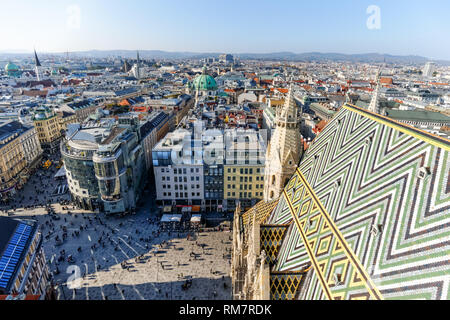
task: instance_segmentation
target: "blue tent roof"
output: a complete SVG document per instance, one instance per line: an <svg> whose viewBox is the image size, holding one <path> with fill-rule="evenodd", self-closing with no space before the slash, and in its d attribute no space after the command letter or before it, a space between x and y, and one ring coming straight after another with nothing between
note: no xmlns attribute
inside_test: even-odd
<svg viewBox="0 0 450 320"><path fill-rule="evenodd" d="M17 225L6 233L11 236L4 249L0 258L0 289L4 289L7 290L9 288L18 268L21 264L23 254L27 249L29 241L32 236L33 226L13 220L8 222L8 227L12 227L14 222Z"/></svg>

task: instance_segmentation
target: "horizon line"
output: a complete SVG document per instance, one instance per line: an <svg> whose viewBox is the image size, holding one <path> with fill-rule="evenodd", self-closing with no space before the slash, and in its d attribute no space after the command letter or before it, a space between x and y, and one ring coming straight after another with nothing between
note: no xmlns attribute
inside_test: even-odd
<svg viewBox="0 0 450 320"><path fill-rule="evenodd" d="M345 53L334 51L325 52L323 51L305 51L301 52L285 51L249 52L243 52L203 51L176 51L157 49L84 49L86 50L62 51L36 51L42 54L61 54L74 53L97 52L122 51L131 52L160 51L158 52L177 54L175 53L195 54L199 55L206 54L213 54L250 55L279 54L281 53L301 55L302 54L336 54L348 56L363 55L375 54L376 55L398 57L415 57L424 58L433 61L443 61L450 62L450 58L431 58L426 56L415 54L398 54L374 52ZM6 49L4 50L0 50L0 54L32 54L35 50L21 49Z"/></svg>

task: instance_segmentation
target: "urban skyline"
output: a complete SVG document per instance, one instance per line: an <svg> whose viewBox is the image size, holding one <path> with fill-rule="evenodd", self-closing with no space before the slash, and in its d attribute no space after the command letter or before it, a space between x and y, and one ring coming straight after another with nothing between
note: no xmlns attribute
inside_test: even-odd
<svg viewBox="0 0 450 320"><path fill-rule="evenodd" d="M397 55L419 55L434 59L450 60L450 45L443 40L450 31L449 21L445 17L449 4L444 1L422 2L390 1L365 1L336 3L332 1L322 4L294 1L283 1L276 4L261 0L256 7L252 2L240 3L235 1L223 3L198 0L194 5L175 0L169 5L160 1L144 2L128 1L126 6L119 0L93 3L85 1L60 1L56 4L47 2L37 4L32 1L23 0L3 3L4 9L0 15L0 27L6 32L0 45L0 52L11 51L28 51L33 47L42 52L57 52L99 50L136 49L161 50L173 52L199 52L264 53L285 51L294 52L339 52L345 54L376 52ZM10 13L21 12L19 16ZM38 26L35 32L28 32Z"/></svg>
<svg viewBox="0 0 450 320"><path fill-rule="evenodd" d="M430 58L448 56L446 38L447 20L442 19L447 5L379 1L307 2L209 2L201 0L190 2L84 1L32 2L24 0L0 6L0 30L8 30L0 47L0 300L180 300L174 309L165 307L166 315L244 315L238 305L226 301L258 301L261 313L269 316L273 300L450 300L450 80L450 61ZM317 53L292 54L311 48L336 52L390 52L398 55ZM2 45L33 47L27 54L2 54ZM190 300L222 300L217 307L190 307ZM131 48L127 50L77 51L85 46ZM149 51L138 49L151 45L182 52ZM271 49L269 54L251 53ZM53 49L60 54L45 54Z"/></svg>

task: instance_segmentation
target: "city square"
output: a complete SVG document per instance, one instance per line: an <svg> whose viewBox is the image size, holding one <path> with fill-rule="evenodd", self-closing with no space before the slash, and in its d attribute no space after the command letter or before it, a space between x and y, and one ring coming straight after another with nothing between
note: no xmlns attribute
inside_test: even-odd
<svg viewBox="0 0 450 320"><path fill-rule="evenodd" d="M188 233L168 232L158 232L159 225L155 209L141 209L135 215L119 216L107 216L103 213L79 210L69 205L60 205L68 200L68 194L51 196L58 182L54 181L54 174L58 171L54 166L47 169L39 168L23 189L23 197L8 206L10 217L35 220L41 225L43 237L43 246L54 283L57 287L58 299L65 300L157 300L161 299L204 300L215 299L226 300L231 299L230 263L231 253L231 232L215 231L212 227L210 232L192 233L188 241ZM53 213L49 215L45 206L48 202ZM7 215L4 205L1 215ZM63 239L63 232L67 232L67 239ZM74 261L67 262L70 255ZM63 260L61 253L65 251Z"/></svg>

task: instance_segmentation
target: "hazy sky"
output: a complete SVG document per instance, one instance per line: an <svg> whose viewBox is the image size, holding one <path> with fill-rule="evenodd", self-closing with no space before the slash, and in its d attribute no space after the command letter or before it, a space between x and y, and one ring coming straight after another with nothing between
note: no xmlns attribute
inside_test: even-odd
<svg viewBox="0 0 450 320"><path fill-rule="evenodd" d="M311 0L91 0L0 0L0 51L11 50L32 50L34 46L39 52L59 52L98 49L153 49L171 51L250 53L289 51L300 53L312 51L350 53L364 53L373 52L403 55L420 55L435 59L450 59L450 0ZM367 21L372 14L367 14L367 9L371 4L380 7L380 29L368 29Z"/></svg>

